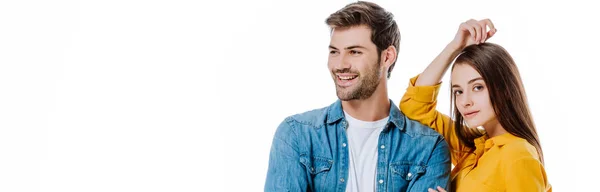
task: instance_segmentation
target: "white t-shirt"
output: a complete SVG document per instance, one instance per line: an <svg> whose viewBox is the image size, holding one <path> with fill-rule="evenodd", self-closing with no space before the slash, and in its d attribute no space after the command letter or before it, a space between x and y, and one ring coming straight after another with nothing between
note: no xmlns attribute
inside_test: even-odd
<svg viewBox="0 0 600 192"><path fill-rule="evenodd" d="M344 112L346 118L348 122L347 135L348 139L349 161L349 173L347 183L346 192L370 192L375 191L375 183L376 177L378 142L379 136L389 118L389 116L383 119L372 122L359 120L351 117L348 113Z"/></svg>

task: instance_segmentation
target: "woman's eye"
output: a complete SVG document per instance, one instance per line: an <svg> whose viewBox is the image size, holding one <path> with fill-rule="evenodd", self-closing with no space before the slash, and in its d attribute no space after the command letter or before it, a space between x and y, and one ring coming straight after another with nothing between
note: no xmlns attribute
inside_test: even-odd
<svg viewBox="0 0 600 192"><path fill-rule="evenodd" d="M462 91L460 90L456 90L452 93L455 95L459 95L462 94Z"/></svg>

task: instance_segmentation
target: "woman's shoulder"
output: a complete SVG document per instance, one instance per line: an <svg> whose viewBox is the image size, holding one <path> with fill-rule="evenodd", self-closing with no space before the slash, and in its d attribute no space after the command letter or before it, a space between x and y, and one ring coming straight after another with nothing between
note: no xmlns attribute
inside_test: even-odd
<svg viewBox="0 0 600 192"><path fill-rule="evenodd" d="M517 160L530 159L534 159L539 161L539 159L536 148L532 145L526 140L522 138L509 134L505 139L502 144L501 149L502 157L504 157L506 163Z"/></svg>

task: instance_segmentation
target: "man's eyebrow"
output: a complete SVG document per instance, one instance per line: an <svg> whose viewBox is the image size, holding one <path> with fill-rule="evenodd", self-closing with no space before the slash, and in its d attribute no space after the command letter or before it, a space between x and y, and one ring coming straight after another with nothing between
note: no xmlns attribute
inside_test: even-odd
<svg viewBox="0 0 600 192"><path fill-rule="evenodd" d="M348 50L349 49L353 49L358 48L367 49L365 47L358 45L354 45L344 48L347 49Z"/></svg>

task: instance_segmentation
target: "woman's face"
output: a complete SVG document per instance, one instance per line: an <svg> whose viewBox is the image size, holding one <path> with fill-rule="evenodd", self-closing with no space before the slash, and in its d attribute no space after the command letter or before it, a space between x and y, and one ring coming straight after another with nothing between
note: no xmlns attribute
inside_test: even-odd
<svg viewBox="0 0 600 192"><path fill-rule="evenodd" d="M451 83L452 93L455 97L455 104L458 110L466 122L468 127L475 128L484 125L490 122L496 121L496 116L490 100L488 89L485 82L481 76L471 65L462 63L456 63L451 74Z"/></svg>

